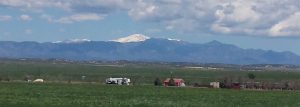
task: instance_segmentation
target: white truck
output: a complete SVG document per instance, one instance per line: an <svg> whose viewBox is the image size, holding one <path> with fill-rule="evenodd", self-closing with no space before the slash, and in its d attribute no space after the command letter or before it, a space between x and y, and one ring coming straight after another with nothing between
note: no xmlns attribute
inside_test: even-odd
<svg viewBox="0 0 300 107"><path fill-rule="evenodd" d="M111 84L124 85L129 85L130 83L130 79L128 78L107 78L106 80L106 84Z"/></svg>

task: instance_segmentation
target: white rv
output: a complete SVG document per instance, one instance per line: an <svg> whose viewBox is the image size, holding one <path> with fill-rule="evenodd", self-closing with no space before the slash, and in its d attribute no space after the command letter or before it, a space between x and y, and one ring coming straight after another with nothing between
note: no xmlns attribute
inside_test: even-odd
<svg viewBox="0 0 300 107"><path fill-rule="evenodd" d="M112 84L125 85L129 85L130 83L130 79L128 78L107 78L106 80L106 84Z"/></svg>
<svg viewBox="0 0 300 107"><path fill-rule="evenodd" d="M32 82L36 83L43 83L45 81L42 79L37 79Z"/></svg>

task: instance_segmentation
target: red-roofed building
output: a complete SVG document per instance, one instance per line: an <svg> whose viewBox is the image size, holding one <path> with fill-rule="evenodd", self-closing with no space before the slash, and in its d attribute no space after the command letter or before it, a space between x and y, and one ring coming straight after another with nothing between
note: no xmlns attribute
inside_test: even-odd
<svg viewBox="0 0 300 107"><path fill-rule="evenodd" d="M184 80L179 78L173 78L174 82L175 82L175 86L182 87L186 86L185 85ZM164 86L169 86L169 84L170 78L166 78L168 79L164 80Z"/></svg>

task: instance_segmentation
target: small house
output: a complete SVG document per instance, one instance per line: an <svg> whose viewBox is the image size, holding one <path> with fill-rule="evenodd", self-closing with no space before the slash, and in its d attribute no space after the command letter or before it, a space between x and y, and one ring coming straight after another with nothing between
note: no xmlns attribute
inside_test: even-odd
<svg viewBox="0 0 300 107"><path fill-rule="evenodd" d="M184 87L185 85L185 81L183 79L179 78L173 78L175 84L173 85L180 87ZM169 81L170 83L170 78L166 78L168 79L164 80L164 86L170 86Z"/></svg>

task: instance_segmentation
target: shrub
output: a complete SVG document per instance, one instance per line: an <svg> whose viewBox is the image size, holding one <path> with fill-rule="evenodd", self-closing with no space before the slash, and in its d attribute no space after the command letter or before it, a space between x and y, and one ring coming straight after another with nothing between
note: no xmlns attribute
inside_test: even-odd
<svg viewBox="0 0 300 107"><path fill-rule="evenodd" d="M156 78L154 82L154 85L157 86L162 86L162 83L160 79L158 78Z"/></svg>
<svg viewBox="0 0 300 107"><path fill-rule="evenodd" d="M248 73L248 78L252 80L255 79L256 76L252 73Z"/></svg>

